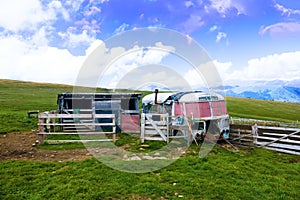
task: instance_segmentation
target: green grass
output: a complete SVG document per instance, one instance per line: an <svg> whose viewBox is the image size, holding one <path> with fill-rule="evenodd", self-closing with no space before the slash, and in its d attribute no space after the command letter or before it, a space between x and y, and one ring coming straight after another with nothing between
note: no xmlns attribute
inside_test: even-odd
<svg viewBox="0 0 300 200"><path fill-rule="evenodd" d="M74 88L71 86L51 84L52 85L27 82L16 81L6 80L0 80L0 133L12 132L23 131L29 131L33 129L37 129L37 122L36 118L27 118L27 112L30 110L37 110L41 111L56 110L57 108L56 102L58 93L67 92L71 92Z"/></svg>
<svg viewBox="0 0 300 200"><path fill-rule="evenodd" d="M300 121L300 104L294 103L280 102L270 101L251 99L240 98L226 97L227 108L230 116L235 117L248 118L266 120L284 122L293 122Z"/></svg>
<svg viewBox="0 0 300 200"><path fill-rule="evenodd" d="M296 199L299 197L300 179L300 162L294 162L298 157L276 153L262 149L252 149L235 153L215 148L209 156L203 159L198 158L197 154L183 157L167 167L150 173L136 174L122 172L109 168L95 159L90 159L79 162L66 162L60 163L17 161L8 161L0 163L0 183L1 187L0 194L0 199L114 199L157 199L161 198L170 199L177 199L179 195L184 199ZM133 167L138 161L132 161Z"/></svg>

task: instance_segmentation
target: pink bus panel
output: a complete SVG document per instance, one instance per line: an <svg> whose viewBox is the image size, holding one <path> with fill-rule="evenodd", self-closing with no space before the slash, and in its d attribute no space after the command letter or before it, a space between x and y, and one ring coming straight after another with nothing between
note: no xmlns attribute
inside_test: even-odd
<svg viewBox="0 0 300 200"><path fill-rule="evenodd" d="M210 106L208 102L197 102L193 103L187 103L185 104L186 110L186 115L188 116L192 113L194 118L198 118L211 117ZM175 116L182 115L184 115L183 103L175 103L175 106L174 110L175 112Z"/></svg>
<svg viewBox="0 0 300 200"><path fill-rule="evenodd" d="M212 102L213 115L216 116L228 115L227 114L227 110L225 101L215 101L217 102Z"/></svg>
<svg viewBox="0 0 300 200"><path fill-rule="evenodd" d="M139 115L134 115L122 114L121 122L121 126L122 132L132 132L137 133L135 132L140 132L139 117Z"/></svg>
<svg viewBox="0 0 300 200"><path fill-rule="evenodd" d="M174 103L174 115L177 116L182 116L184 111L183 109L183 105L180 103Z"/></svg>

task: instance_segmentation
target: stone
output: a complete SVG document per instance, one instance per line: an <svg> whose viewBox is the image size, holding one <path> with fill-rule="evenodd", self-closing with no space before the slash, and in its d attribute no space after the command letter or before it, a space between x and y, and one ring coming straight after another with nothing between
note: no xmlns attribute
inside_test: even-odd
<svg viewBox="0 0 300 200"><path fill-rule="evenodd" d="M132 161L137 160L141 160L141 158L137 156L132 156L134 157L129 157L128 160Z"/></svg>

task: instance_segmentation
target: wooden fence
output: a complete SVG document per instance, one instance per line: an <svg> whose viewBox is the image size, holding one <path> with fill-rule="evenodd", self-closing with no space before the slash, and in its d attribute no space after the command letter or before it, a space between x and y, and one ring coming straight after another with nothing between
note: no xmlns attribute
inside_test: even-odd
<svg viewBox="0 0 300 200"><path fill-rule="evenodd" d="M186 117L183 118L185 122L185 125L177 125L172 123L172 117L167 114L153 114L149 113L147 114L143 113L141 119L141 141L143 144L145 140L149 140L164 141L168 143L169 143L170 139L181 138L185 138L187 141L188 146L193 140L194 140L197 145L199 145L198 144L192 132L192 126L193 122L190 118ZM174 131L179 132L175 135L174 136Z"/></svg>
<svg viewBox="0 0 300 200"><path fill-rule="evenodd" d="M276 151L284 153L287 153L296 155L300 155L300 129L295 128L273 127L252 125L254 126L246 125L240 125L232 124L230 130L230 141L234 144L242 146L256 146Z"/></svg>
<svg viewBox="0 0 300 200"><path fill-rule="evenodd" d="M46 137L50 135L78 135L82 138L79 140L70 140L66 139L58 140L47 140L48 143L74 142L80 142L103 141L116 141L116 120L114 114L61 114L56 111L52 111L38 114L38 133L40 142L44 143ZM94 138L84 139L80 136L94 136ZM106 137L107 133L112 135L112 140ZM100 139L95 136L105 136ZM102 120L103 122L98 122Z"/></svg>
<svg viewBox="0 0 300 200"><path fill-rule="evenodd" d="M255 124L263 126L281 127L292 128L300 128L300 124L298 120L293 122L287 123L289 122L280 122L276 121L262 120L246 118L237 118L231 117L230 120L230 124L245 125L253 125Z"/></svg>

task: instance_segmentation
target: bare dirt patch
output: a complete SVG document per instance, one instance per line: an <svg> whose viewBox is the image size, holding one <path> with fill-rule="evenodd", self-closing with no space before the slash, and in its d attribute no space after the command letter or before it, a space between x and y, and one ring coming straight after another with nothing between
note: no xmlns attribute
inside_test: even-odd
<svg viewBox="0 0 300 200"><path fill-rule="evenodd" d="M78 161L86 159L92 157L92 156L87 149L82 149L60 150L45 150L34 147L31 145L38 139L37 135L33 132L23 132L21 133L11 133L0 135L0 161L9 160L24 160L47 161L56 161L60 162L67 161Z"/></svg>

